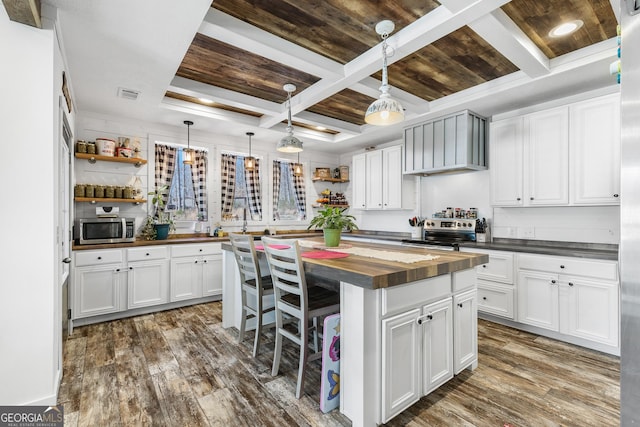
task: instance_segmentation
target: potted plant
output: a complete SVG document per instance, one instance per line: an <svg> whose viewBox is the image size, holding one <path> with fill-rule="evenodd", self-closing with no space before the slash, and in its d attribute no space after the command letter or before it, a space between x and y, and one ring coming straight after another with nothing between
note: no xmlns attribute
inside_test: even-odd
<svg viewBox="0 0 640 427"><path fill-rule="evenodd" d="M355 222L355 217L344 212L349 208L331 207L326 207L323 209L319 210L316 216L311 221L307 229L314 227L317 228L322 228L326 247L335 247L339 246L342 229L350 231L358 228Z"/></svg>
<svg viewBox="0 0 640 427"><path fill-rule="evenodd" d="M149 215L145 224L143 227L142 232L143 237L148 240L162 240L167 239L170 231L174 231L175 227L169 213L164 211L165 203L163 197L162 197L168 189L167 184L147 193L151 196L151 201L155 209L155 213L153 216Z"/></svg>

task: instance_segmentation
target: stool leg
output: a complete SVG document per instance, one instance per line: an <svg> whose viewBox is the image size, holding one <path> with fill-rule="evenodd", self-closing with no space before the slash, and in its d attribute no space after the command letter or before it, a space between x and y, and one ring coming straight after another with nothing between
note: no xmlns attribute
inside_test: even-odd
<svg viewBox="0 0 640 427"><path fill-rule="evenodd" d="M253 353L253 358L257 357L259 344L260 340L263 320L262 300L262 296L259 291L256 296L256 324L254 344Z"/></svg>
<svg viewBox="0 0 640 427"><path fill-rule="evenodd" d="M276 310L276 332L275 343L274 356L272 368L272 376L276 376L278 374L281 354L283 336L280 332L281 328L283 327L282 322L282 316L280 312Z"/></svg>
<svg viewBox="0 0 640 427"><path fill-rule="evenodd" d="M241 315L241 320L237 342L241 343L244 339L246 324L247 311L246 306L246 293L243 288L241 291L241 302L242 306Z"/></svg>
<svg viewBox="0 0 640 427"><path fill-rule="evenodd" d="M313 321L313 340L314 340L313 344L314 352L318 353L319 349L318 330L318 318L314 316Z"/></svg>
<svg viewBox="0 0 640 427"><path fill-rule="evenodd" d="M307 332L308 322L304 320L303 325L303 332L300 336L301 343L300 344L300 356L298 374L297 384L296 391L296 398L300 399L303 393L304 389L304 384L306 373L306 366L308 355L309 349L308 344L308 336Z"/></svg>

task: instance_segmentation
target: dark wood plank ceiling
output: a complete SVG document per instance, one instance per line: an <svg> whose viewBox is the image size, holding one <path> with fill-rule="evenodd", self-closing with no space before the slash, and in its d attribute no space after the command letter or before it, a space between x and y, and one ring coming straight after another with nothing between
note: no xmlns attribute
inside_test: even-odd
<svg viewBox="0 0 640 427"><path fill-rule="evenodd" d="M302 91L320 79L298 70L200 34L197 34L192 43L177 72L177 76L186 78L274 102L281 103L286 100L287 94L283 89L283 85L290 83L296 85L298 91Z"/></svg>
<svg viewBox="0 0 640 427"><path fill-rule="evenodd" d="M442 38L411 55L389 66L389 80L391 85L429 101L440 98L511 73L519 70L513 64L467 26L462 28ZM373 76L381 80L381 71Z"/></svg>
<svg viewBox="0 0 640 427"><path fill-rule="evenodd" d="M343 64L352 60L381 41L375 31L375 24L387 18L395 23L395 33L440 5L435 0L336 0L314 1L286 0L214 0L212 7L305 48Z"/></svg>
<svg viewBox="0 0 640 427"><path fill-rule="evenodd" d="M553 58L611 38L616 36L617 22L609 0L513 0L502 7L504 11L542 51L549 58ZM567 37L553 38L548 35L549 31L561 23L578 19L582 20L584 24L581 29Z"/></svg>
<svg viewBox="0 0 640 427"><path fill-rule="evenodd" d="M380 21L389 18L396 24L395 33L438 7L439 3L434 0L335 0L215 0L211 7L341 64L346 64L381 42L373 27ZM389 66L389 85L426 101L432 101L515 72L518 68L470 28L465 26ZM287 83L295 84L299 93L319 81L318 77L208 37L198 33L178 70L178 76L281 104L287 98L282 86ZM513 0L501 8L541 50L550 59L616 36L616 23L609 0ZM363 115L373 98L346 88L306 109L311 112L357 125L364 125ZM566 38L551 38L547 33L562 20L582 19L585 25L577 32ZM371 76L380 80L379 72Z"/></svg>

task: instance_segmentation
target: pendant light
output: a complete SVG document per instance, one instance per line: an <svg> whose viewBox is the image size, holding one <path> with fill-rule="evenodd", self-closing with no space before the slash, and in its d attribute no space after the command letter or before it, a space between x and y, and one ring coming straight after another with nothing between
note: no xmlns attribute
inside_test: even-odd
<svg viewBox="0 0 640 427"><path fill-rule="evenodd" d="M187 149L183 149L183 164L188 165L193 165L194 161L194 150L190 148L190 126L194 124L193 121L187 120L186 119L183 123L187 125L188 135L188 147Z"/></svg>
<svg viewBox="0 0 640 427"><path fill-rule="evenodd" d="M245 171L253 171L255 168L255 159L251 154L251 139L254 134L253 132L246 132L246 134L249 138L249 156L245 157L244 161L244 165Z"/></svg>
<svg viewBox="0 0 640 427"><path fill-rule="evenodd" d="M287 107L288 105L288 117L287 136L283 137L279 142L277 146L277 151L282 152L293 153L303 151L302 142L297 138L293 136L293 128L291 122L291 93L296 90L296 86L292 84L286 84L282 87L288 94Z"/></svg>
<svg viewBox="0 0 640 427"><path fill-rule="evenodd" d="M378 23L375 28L376 32L381 36L382 40L383 65L382 72L382 84L380 88L381 93L379 99L373 102L368 108L365 114L365 122L369 124L381 126L396 124L404 120L404 110L401 104L390 96L389 91L387 68L387 45L386 40L390 33L394 30L395 26L393 21L385 20Z"/></svg>
<svg viewBox="0 0 640 427"><path fill-rule="evenodd" d="M294 164L294 168L293 175L296 176L303 176L303 168L301 162L300 164L300 160L299 151L297 154L297 163Z"/></svg>

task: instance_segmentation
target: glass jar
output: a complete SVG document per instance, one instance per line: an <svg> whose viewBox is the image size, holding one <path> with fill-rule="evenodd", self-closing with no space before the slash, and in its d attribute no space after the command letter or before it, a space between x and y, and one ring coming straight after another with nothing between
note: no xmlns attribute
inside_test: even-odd
<svg viewBox="0 0 640 427"><path fill-rule="evenodd" d="M87 153L87 145L86 141L82 140L78 140L76 146L76 152L81 153Z"/></svg>
<svg viewBox="0 0 640 427"><path fill-rule="evenodd" d="M86 152L89 154L95 154L96 152L96 147L95 142L87 142L87 148Z"/></svg>
<svg viewBox="0 0 640 427"><path fill-rule="evenodd" d="M95 197L100 198L104 198L105 196L105 186L101 185L95 185L94 192Z"/></svg>
<svg viewBox="0 0 640 427"><path fill-rule="evenodd" d="M134 192L133 187L129 186L126 186L123 191L123 198L128 199L133 199L134 197Z"/></svg>
<svg viewBox="0 0 640 427"><path fill-rule="evenodd" d="M114 186L109 185L111 186L105 186L105 197L108 198L114 198L114 194L115 194L114 190Z"/></svg>
<svg viewBox="0 0 640 427"><path fill-rule="evenodd" d="M77 197L85 197L85 185L83 184L76 184L74 187L74 196Z"/></svg>
<svg viewBox="0 0 640 427"><path fill-rule="evenodd" d="M123 191L124 187L120 186L115 186L114 189L114 197L117 198L123 198Z"/></svg>
<svg viewBox="0 0 640 427"><path fill-rule="evenodd" d="M91 198L95 197L95 185L91 184L86 184L85 189L85 197Z"/></svg>
<svg viewBox="0 0 640 427"><path fill-rule="evenodd" d="M477 214L477 208L472 208L474 207L470 208L468 212L470 220L471 219L477 219L478 215Z"/></svg>

